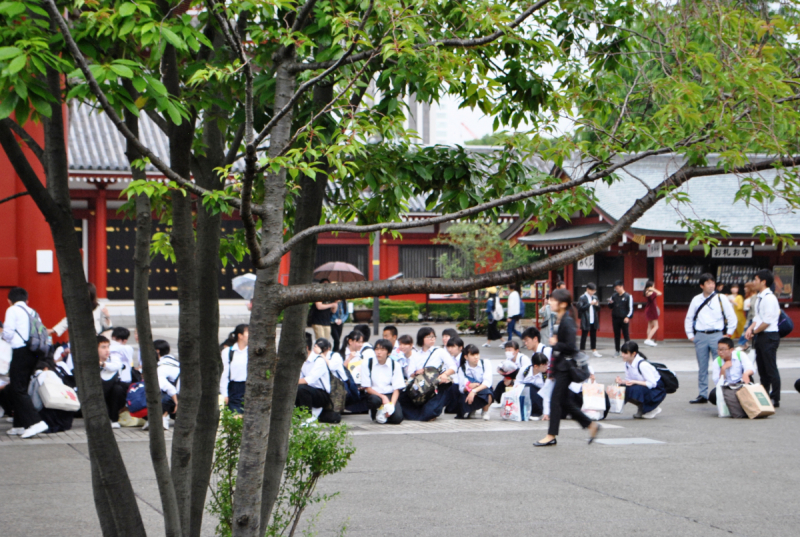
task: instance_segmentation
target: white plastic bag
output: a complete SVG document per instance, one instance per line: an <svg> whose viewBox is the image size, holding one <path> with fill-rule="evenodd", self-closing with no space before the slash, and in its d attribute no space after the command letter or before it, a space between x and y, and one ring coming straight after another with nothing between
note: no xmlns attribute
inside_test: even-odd
<svg viewBox="0 0 800 537"><path fill-rule="evenodd" d="M625 403L625 393L626 387L615 384L607 387L606 391L607 391L609 398L609 412L614 413L621 414Z"/></svg>
<svg viewBox="0 0 800 537"><path fill-rule="evenodd" d="M594 421L602 419L606 409L604 384L592 383L583 383L582 388L583 401L582 412Z"/></svg>
<svg viewBox="0 0 800 537"><path fill-rule="evenodd" d="M0 340L0 375L8 375L12 356L12 349L10 345L4 340Z"/></svg>
<svg viewBox="0 0 800 537"><path fill-rule="evenodd" d="M38 388L39 395L45 408L75 412L80 409L80 404L77 396L74 390L70 387L60 382L46 381Z"/></svg>
<svg viewBox="0 0 800 537"><path fill-rule="evenodd" d="M502 394L501 401L501 415L502 419L512 421L528 421L530 416L532 405L530 398L530 390L523 386L515 388Z"/></svg>
<svg viewBox="0 0 800 537"><path fill-rule="evenodd" d="M731 416L729 409L725 401L723 391L724 376L721 374L715 389L716 391L716 404L718 412L718 417L723 418L730 418Z"/></svg>

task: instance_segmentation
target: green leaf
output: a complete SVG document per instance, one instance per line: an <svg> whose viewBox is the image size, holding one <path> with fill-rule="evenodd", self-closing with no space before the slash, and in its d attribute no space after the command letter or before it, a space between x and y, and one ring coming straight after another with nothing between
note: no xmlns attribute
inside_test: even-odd
<svg viewBox="0 0 800 537"><path fill-rule="evenodd" d="M168 28L162 26L161 31L166 40L176 48L182 50L186 48L186 45L182 39Z"/></svg>
<svg viewBox="0 0 800 537"><path fill-rule="evenodd" d="M123 65L115 64L110 64L110 68L113 72L122 77L129 79L133 77L133 71L129 68Z"/></svg>
<svg viewBox="0 0 800 537"><path fill-rule="evenodd" d="M182 122L182 118L178 109L172 102L168 102L166 109L172 121L176 125L180 125Z"/></svg>
<svg viewBox="0 0 800 537"><path fill-rule="evenodd" d="M11 18L26 11L26 6L21 2L5 2L0 4L0 13L6 15Z"/></svg>
<svg viewBox="0 0 800 537"><path fill-rule="evenodd" d="M19 99L16 94L12 94L0 99L0 119L4 119L10 116L10 115L14 110Z"/></svg>
<svg viewBox="0 0 800 537"><path fill-rule="evenodd" d="M136 11L136 6L132 3L124 3L119 8L118 12L121 16L126 17L131 15Z"/></svg>
<svg viewBox="0 0 800 537"><path fill-rule="evenodd" d="M141 93L142 92L146 89L147 84L144 78L138 76L133 78L132 83L134 87L137 91Z"/></svg>
<svg viewBox="0 0 800 537"><path fill-rule="evenodd" d="M0 60L6 60L18 56L22 54L22 50L16 47L10 46L5 47L0 47Z"/></svg>
<svg viewBox="0 0 800 537"><path fill-rule="evenodd" d="M30 100L37 112L43 116L50 118L53 112L49 103L43 99L33 94L30 95Z"/></svg>
<svg viewBox="0 0 800 537"><path fill-rule="evenodd" d="M27 57L23 55L19 55L12 60L7 67L7 71L9 75L13 75L20 71L26 66L27 62Z"/></svg>

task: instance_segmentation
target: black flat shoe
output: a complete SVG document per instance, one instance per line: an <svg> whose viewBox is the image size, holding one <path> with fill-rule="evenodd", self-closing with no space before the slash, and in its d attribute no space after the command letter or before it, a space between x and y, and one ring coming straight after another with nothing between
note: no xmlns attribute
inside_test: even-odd
<svg viewBox="0 0 800 537"><path fill-rule="evenodd" d="M596 424L596 428L593 435L589 437L588 442L590 446L596 438L598 436L601 429L601 425L599 423L595 422Z"/></svg>
<svg viewBox="0 0 800 537"><path fill-rule="evenodd" d="M772 403L774 408L776 408L776 409L780 407L780 402L776 401L773 400Z"/></svg>
<svg viewBox="0 0 800 537"><path fill-rule="evenodd" d="M542 447L546 446L557 445L557 439L554 439L550 441L545 443L543 443L538 441L534 443L533 444L534 447Z"/></svg>
<svg viewBox="0 0 800 537"><path fill-rule="evenodd" d="M704 397L700 396L699 396L695 399L690 401L690 404L703 404L708 403L708 399Z"/></svg>

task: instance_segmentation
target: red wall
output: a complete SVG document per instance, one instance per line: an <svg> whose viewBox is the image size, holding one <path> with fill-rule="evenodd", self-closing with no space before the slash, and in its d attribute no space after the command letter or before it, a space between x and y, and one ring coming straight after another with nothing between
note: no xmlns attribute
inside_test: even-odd
<svg viewBox="0 0 800 537"><path fill-rule="evenodd" d="M0 205L0 230L4 230L3 238L0 242L0 297L6 299L10 288L16 286L25 288L29 294L29 304L39 312L46 326L50 327L57 323L65 314L62 298L61 286L50 228L30 196L24 196ZM26 191L4 151L0 151L0 199ZM54 272L47 274L37 274L36 269L36 250L53 250ZM44 145L42 124L27 123L25 128L40 145ZM34 169L44 183L44 174L40 163L29 149L22 143L23 150ZM0 312L4 311L6 303L4 299Z"/></svg>

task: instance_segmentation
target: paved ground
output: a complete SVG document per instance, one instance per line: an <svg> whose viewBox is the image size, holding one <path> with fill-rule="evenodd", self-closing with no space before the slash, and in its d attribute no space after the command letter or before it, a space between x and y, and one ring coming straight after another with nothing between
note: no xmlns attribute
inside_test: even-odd
<svg viewBox="0 0 800 537"><path fill-rule="evenodd" d="M630 534L653 535L709 535L794 536L800 523L796 499L800 470L796 462L800 431L800 396L793 391L794 380L800 376L800 345L783 344L780 362L785 391L778 415L761 421L716 419L715 407L686 404L695 395L696 377L692 370L692 348L681 342L671 342L649 352L652 359L665 362L678 371L682 389L665 400L663 413L655 420L632 420L632 408L621 415L610 415L600 438L604 441L637 443L586 445L585 434L572 422L565 422L556 448L532 448L531 443L545 435L544 422L503 423L494 409L492 421L474 420L456 423L448 415L428 425L408 422L398 426L377 426L361 416L347 416L357 451L348 469L321 482L320 492L341 492L317 516L315 528L321 535L334 535L345 524L349 535L450 535L479 532L489 535L533 534L606 536ZM91 482L81 419L72 432L25 441L8 439L3 433L11 425L0 419L0 533L5 537L37 535L100 535L91 497ZM149 459L146 432L125 429L116 432L149 534L163 535L157 490ZM622 369L619 361L608 357L594 361L600 382L608 382ZM213 535L214 522L207 517L204 534ZM503 350L495 347L486 354L499 359ZM601 341L601 353L610 342Z"/></svg>

